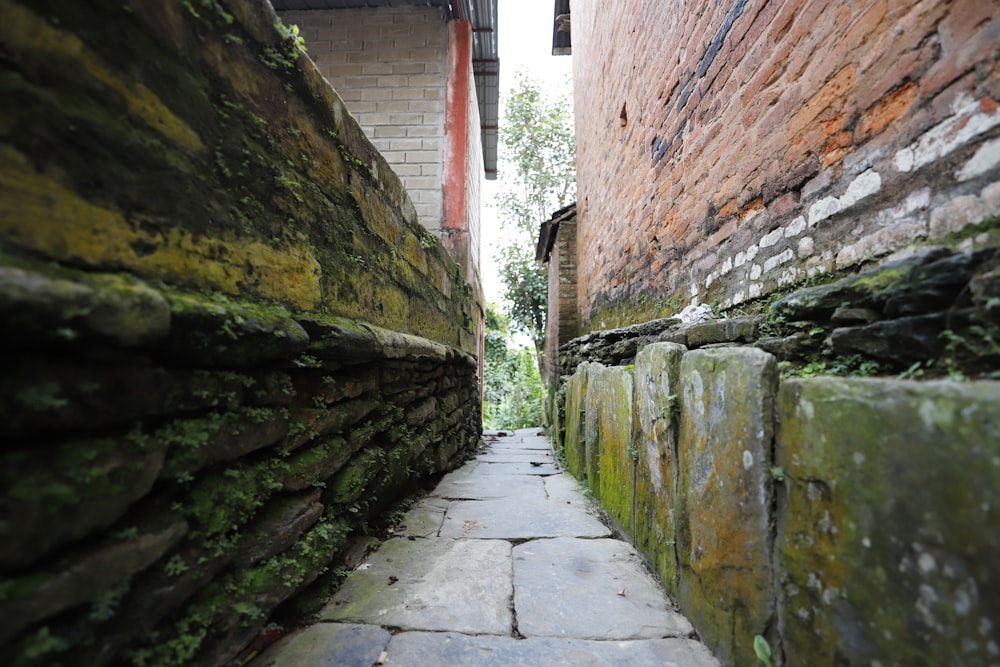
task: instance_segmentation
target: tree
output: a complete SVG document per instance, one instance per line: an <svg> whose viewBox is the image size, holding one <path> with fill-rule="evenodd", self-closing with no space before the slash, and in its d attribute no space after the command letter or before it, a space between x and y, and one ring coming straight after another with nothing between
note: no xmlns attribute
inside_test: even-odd
<svg viewBox="0 0 1000 667"><path fill-rule="evenodd" d="M541 383L534 356L528 348L510 347L510 321L492 305L488 303L486 312L485 371L483 420L486 427L496 429L515 429L540 425L542 421L542 392Z"/></svg>
<svg viewBox="0 0 1000 667"><path fill-rule="evenodd" d="M501 224L509 239L499 250L500 275L505 287L506 310L512 326L530 336L535 346L539 369L543 367L547 295L547 275L534 258L539 225L575 198L575 156L570 93L566 91L554 96L544 95L539 83L521 69L516 74L516 83L504 103L504 121L500 135L500 178L502 189L498 202Z"/></svg>

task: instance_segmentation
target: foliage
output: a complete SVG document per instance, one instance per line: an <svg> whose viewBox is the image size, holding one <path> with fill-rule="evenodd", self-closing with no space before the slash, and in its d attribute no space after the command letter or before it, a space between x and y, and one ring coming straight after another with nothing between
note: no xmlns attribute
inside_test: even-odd
<svg viewBox="0 0 1000 667"><path fill-rule="evenodd" d="M542 386L532 351L526 348L513 346L510 336L512 327L506 317L499 313L490 303L487 307L486 322L484 401L484 426L494 429L513 429L537 426L542 423Z"/></svg>
<svg viewBox="0 0 1000 667"><path fill-rule="evenodd" d="M773 663L771 659L772 655L771 649L765 638L760 635L755 635L753 647L757 658L767 667L773 667Z"/></svg>
<svg viewBox="0 0 1000 667"><path fill-rule="evenodd" d="M545 95L540 84L522 70L517 72L515 86L507 94L504 104L504 121L500 136L500 179L503 188L498 198L498 207L502 226L509 236L507 242L499 248L500 275L505 287L506 310L513 327L528 334L532 338L539 356L544 348L545 324L547 305L547 275L534 258L539 225L575 198L575 156L570 93L564 92L553 97Z"/></svg>

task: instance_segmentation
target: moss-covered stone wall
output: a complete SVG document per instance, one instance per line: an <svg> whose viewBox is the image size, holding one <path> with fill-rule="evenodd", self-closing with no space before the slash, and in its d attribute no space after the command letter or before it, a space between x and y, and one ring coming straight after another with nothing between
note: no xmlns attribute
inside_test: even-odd
<svg viewBox="0 0 1000 667"><path fill-rule="evenodd" d="M0 90L0 315L3 319L0 388L0 617L0 653L10 665L226 665L272 623L295 616L304 594L329 592L348 546L403 495L460 461L477 443L480 431L471 291L439 242L420 227L412 204L396 178L265 0L105 1L74 2L0 0Z"/></svg>
<svg viewBox="0 0 1000 667"><path fill-rule="evenodd" d="M753 638L764 636L780 665L875 665L954 664L986 666L996 663L1000 610L992 593L1000 581L997 535L1000 480L1000 308L997 251L953 252L938 246L835 281L779 295L763 314L685 324L676 318L588 335L563 347L559 445L571 472L585 480L619 528L632 539L724 665L757 665Z"/></svg>
<svg viewBox="0 0 1000 667"><path fill-rule="evenodd" d="M141 277L245 298L273 301L299 312L321 312L370 322L475 352L467 290L441 246L417 224L416 213L400 182L366 138L346 108L265 1L233 2L198 0L183 2L19 2L3 0L4 104L0 169L0 230L6 252L35 254L89 269L125 269Z"/></svg>

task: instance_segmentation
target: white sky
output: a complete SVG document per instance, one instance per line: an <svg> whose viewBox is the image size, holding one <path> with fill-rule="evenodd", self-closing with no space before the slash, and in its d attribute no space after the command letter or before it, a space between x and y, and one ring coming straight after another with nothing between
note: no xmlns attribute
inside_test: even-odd
<svg viewBox="0 0 1000 667"><path fill-rule="evenodd" d="M544 86L562 90L571 71L571 56L551 56L554 3L552 0L500 0L499 5L498 45L500 64L500 127L504 125L503 108L507 92L513 86L515 72L522 68L527 69L532 78L541 82ZM494 260L497 242L500 237L500 224L493 201L501 190L503 173L494 181L483 180L481 230L482 235L481 256L482 282L487 302L500 304L503 289Z"/></svg>

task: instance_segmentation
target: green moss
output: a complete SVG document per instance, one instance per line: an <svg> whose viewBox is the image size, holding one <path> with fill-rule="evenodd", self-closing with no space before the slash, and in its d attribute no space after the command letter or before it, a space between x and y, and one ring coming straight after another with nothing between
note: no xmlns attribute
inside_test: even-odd
<svg viewBox="0 0 1000 667"><path fill-rule="evenodd" d="M283 486L278 475L285 465L281 457L267 459L254 463L237 463L222 471L208 474L191 490L190 503L184 513L194 521L200 534L205 538L216 537L237 529L246 523L271 495Z"/></svg>
<svg viewBox="0 0 1000 667"><path fill-rule="evenodd" d="M594 331L618 328L662 318L671 317L679 313L685 306L684 299L678 296L663 298L650 296L643 293L632 299L624 300L618 303L597 306L588 322L581 331L581 335Z"/></svg>
<svg viewBox="0 0 1000 667"><path fill-rule="evenodd" d="M327 491L327 496L332 502L344 504L351 503L358 499L365 490L366 486L384 469L386 462L386 452L377 448L364 451L349 462L330 482Z"/></svg>

